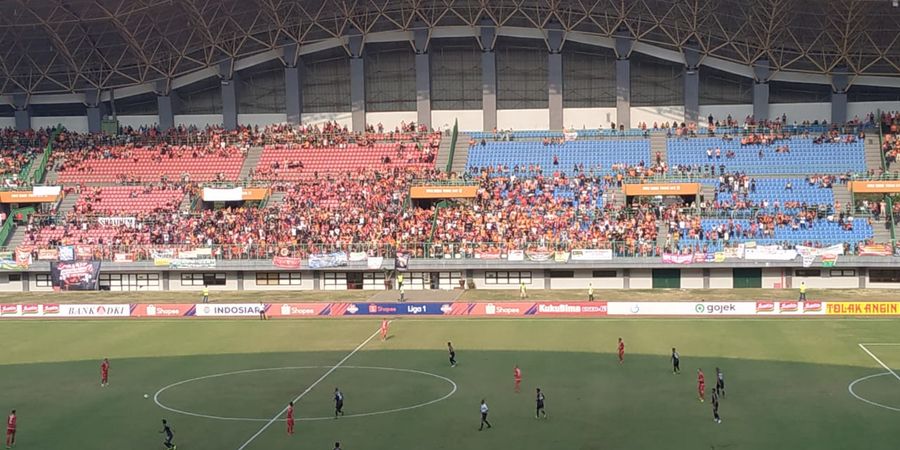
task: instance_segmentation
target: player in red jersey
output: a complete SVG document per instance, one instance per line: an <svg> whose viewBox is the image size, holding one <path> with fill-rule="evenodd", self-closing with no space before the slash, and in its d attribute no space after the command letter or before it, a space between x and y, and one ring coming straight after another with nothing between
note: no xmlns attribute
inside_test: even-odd
<svg viewBox="0 0 900 450"><path fill-rule="evenodd" d="M624 361L625 346L622 337L618 338L618 356L619 364L622 364Z"/></svg>
<svg viewBox="0 0 900 450"><path fill-rule="evenodd" d="M109 363L108 358L104 358L104 359L101 363L100 367L101 371L101 387L105 387L109 384L108 380L110 364Z"/></svg>
<svg viewBox="0 0 900 450"><path fill-rule="evenodd" d="M388 333L388 328L389 324L387 319L383 319L381 325L380 331L381 335L381 340L384 341L386 340Z"/></svg>
<svg viewBox="0 0 900 450"><path fill-rule="evenodd" d="M522 373L520 368L519 368L517 364L514 368L514 391L517 393L521 392L520 391L520 386L522 379Z"/></svg>
<svg viewBox="0 0 900 450"><path fill-rule="evenodd" d="M705 377L701 369L698 369L698 393L700 402L704 402L705 392Z"/></svg>
<svg viewBox="0 0 900 450"><path fill-rule="evenodd" d="M292 401L288 404L286 420L287 426L287 432L290 436L294 434L294 423L295 425L294 416L294 402Z"/></svg>
<svg viewBox="0 0 900 450"><path fill-rule="evenodd" d="M16 410L12 410L10 415L8 416L7 423L6 448L9 449L15 445L15 441L16 427L17 421Z"/></svg>

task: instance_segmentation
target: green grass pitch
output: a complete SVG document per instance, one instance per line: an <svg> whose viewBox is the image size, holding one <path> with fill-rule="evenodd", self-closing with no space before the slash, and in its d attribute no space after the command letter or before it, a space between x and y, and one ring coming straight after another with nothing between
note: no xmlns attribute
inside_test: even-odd
<svg viewBox="0 0 900 450"><path fill-rule="evenodd" d="M19 411L18 449L59 450L163 449L160 419L169 419L181 450L238 450L331 449L336 440L346 449L671 449L896 449L896 424L900 417L900 380L889 373L856 383L855 394L890 408L871 405L852 396L847 386L856 379L886 372L858 343L900 343L900 329L896 320L656 320L624 319L580 320L394 320L386 343L377 337L346 358L378 329L378 320L319 320L281 321L11 321L0 324L4 352L0 368L0 412ZM710 404L697 401L696 370L702 368L712 389L716 365L724 369L728 391L721 403L722 424L714 424ZM284 422L278 420L259 432L288 402L306 391L296 406L296 435L286 436ZM900 369L900 345L867 346L885 365ZM534 387L541 387L547 395L548 421L534 419ZM347 417L333 420L332 390L339 386L345 394ZM478 432L480 399L487 399L493 429ZM238 371L249 372L205 378L167 388L157 398L164 406L196 415L168 411L155 404L154 393L179 381ZM99 363L103 356L111 358L111 386L99 387ZM668 356L673 345L682 353L682 374L673 376ZM513 393L513 368L517 364L524 370L522 393ZM620 366L614 356L617 337L626 341L626 362ZM459 366L449 367L446 349L448 339L456 346Z"/></svg>

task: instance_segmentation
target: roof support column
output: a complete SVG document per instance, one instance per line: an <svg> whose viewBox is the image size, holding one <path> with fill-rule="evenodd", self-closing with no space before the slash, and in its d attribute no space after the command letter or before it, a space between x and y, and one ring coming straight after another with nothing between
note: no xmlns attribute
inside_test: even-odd
<svg viewBox="0 0 900 450"><path fill-rule="evenodd" d="M235 130L238 126L238 103L237 99L238 93L239 74L234 69L234 61L230 59L219 64L219 74L221 81L221 91L223 111L223 127L227 130Z"/></svg>
<svg viewBox="0 0 900 450"><path fill-rule="evenodd" d="M564 128L563 105L563 78L562 57L561 52L565 37L564 32L558 24L553 23L547 31L548 59L548 86L549 124L550 130L560 131Z"/></svg>
<svg viewBox="0 0 900 450"><path fill-rule="evenodd" d="M764 121L769 119L769 80L772 76L772 72L769 65L769 61L765 59L759 59L753 65L754 76L753 99L753 116L756 121Z"/></svg>
<svg viewBox="0 0 900 450"><path fill-rule="evenodd" d="M494 51L494 47L496 40L496 28L494 24L488 20L484 20L480 26L479 42L482 52L482 100L483 122L483 131L489 132L497 129L497 111L496 56Z"/></svg>
<svg viewBox="0 0 900 450"><path fill-rule="evenodd" d="M16 131L26 131L31 129L31 115L29 107L29 103L30 97L26 94L13 94L13 101Z"/></svg>
<svg viewBox="0 0 900 450"><path fill-rule="evenodd" d="M701 58L701 54L695 46L684 47L683 53L685 60L684 87L684 104L685 122L697 124L699 118L699 66Z"/></svg>
<svg viewBox="0 0 900 450"><path fill-rule="evenodd" d="M430 92L431 88L430 77L430 55L427 50L429 45L430 38L429 31L424 24L417 23L413 32L413 44L415 52L415 63L417 102L417 124L431 127L431 97Z"/></svg>
<svg viewBox="0 0 900 450"><path fill-rule="evenodd" d="M835 69L831 76L832 80L831 107L831 124L842 124L847 122L848 116L848 99L847 92L850 86L848 73L846 67L840 67Z"/></svg>
<svg viewBox="0 0 900 450"><path fill-rule="evenodd" d="M351 109L352 130L355 132L364 132L366 128L366 108L365 85L365 68L363 55L364 41L362 34L355 30L354 34L349 36L348 41L348 48L350 55Z"/></svg>
<svg viewBox="0 0 900 450"><path fill-rule="evenodd" d="M105 113L105 107L100 100L100 94L98 90L85 92L85 98L86 112L88 120L88 131L91 133L98 133L102 131L102 120Z"/></svg>
<svg viewBox="0 0 900 450"><path fill-rule="evenodd" d="M630 113L631 106L630 101L630 57L633 47L634 41L631 35L625 30L620 30L615 34L616 70L616 123L626 129L631 128Z"/></svg>
<svg viewBox="0 0 900 450"><path fill-rule="evenodd" d="M297 44L292 44L284 47L284 60L286 64L284 71L285 95L285 102L287 122L290 124L296 125L301 123L302 111L301 67L300 61L297 56Z"/></svg>

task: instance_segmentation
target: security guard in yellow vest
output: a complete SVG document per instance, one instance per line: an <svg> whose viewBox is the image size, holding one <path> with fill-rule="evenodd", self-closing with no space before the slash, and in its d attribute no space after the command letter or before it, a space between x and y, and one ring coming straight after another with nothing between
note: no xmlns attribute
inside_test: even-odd
<svg viewBox="0 0 900 450"><path fill-rule="evenodd" d="M805 282L801 282L800 289L799 301L806 301L806 292L807 288L806 287Z"/></svg>
<svg viewBox="0 0 900 450"><path fill-rule="evenodd" d="M590 284L589 282L588 295L589 301L593 302L594 300L594 289L591 282Z"/></svg>
<svg viewBox="0 0 900 450"><path fill-rule="evenodd" d="M204 303L208 303L209 299L209 290L208 286L204 284L202 292L202 302Z"/></svg>
<svg viewBox="0 0 900 450"><path fill-rule="evenodd" d="M397 277L398 289L403 289L403 286L404 278L403 274L398 274Z"/></svg>

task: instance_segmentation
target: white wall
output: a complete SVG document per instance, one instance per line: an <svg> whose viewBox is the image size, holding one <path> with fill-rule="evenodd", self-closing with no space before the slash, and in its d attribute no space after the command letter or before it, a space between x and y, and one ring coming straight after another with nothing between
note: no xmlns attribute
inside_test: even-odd
<svg viewBox="0 0 900 450"><path fill-rule="evenodd" d="M211 125L217 125L221 126L223 123L223 115L219 114L210 114L208 115L175 115L174 120L175 126L194 126L198 128L204 128Z"/></svg>
<svg viewBox="0 0 900 450"><path fill-rule="evenodd" d="M417 121L417 111L400 111L398 112L368 112L366 115L366 123L375 126L380 123L384 126L385 130L392 130L403 122L408 123Z"/></svg>
<svg viewBox="0 0 900 450"><path fill-rule="evenodd" d="M520 286L518 283L503 284L491 284L489 285L485 283L485 270L474 270L473 275L471 279L474 283L476 289L489 290L518 290ZM531 274L531 284L526 284L526 290L533 290L544 289L544 270L530 270ZM529 272L529 270L513 270L519 272ZM506 270L497 270L501 272ZM518 294L515 294L517 299Z"/></svg>
<svg viewBox="0 0 900 450"><path fill-rule="evenodd" d="M617 271L619 276L612 278L594 278L591 270L574 270L574 278L551 278L550 285L552 289L571 289L583 291L583 293L574 295L573 299L587 299L588 284L592 284L595 291L595 297L599 295L597 291L604 289L622 289L624 284L624 280L621 275L621 271Z"/></svg>
<svg viewBox="0 0 900 450"><path fill-rule="evenodd" d="M306 125L318 125L327 122L336 122L340 125L348 128L352 128L352 112L338 112L336 113L305 113L301 115L301 122Z"/></svg>
<svg viewBox="0 0 900 450"><path fill-rule="evenodd" d="M85 133L88 131L88 120L87 116L67 116L63 117L31 117L31 129L37 129L49 127L54 127L61 124L69 131Z"/></svg>
<svg viewBox="0 0 900 450"><path fill-rule="evenodd" d="M549 109L519 109L515 110L497 110L497 127L501 130L549 130Z"/></svg>
<svg viewBox="0 0 900 450"><path fill-rule="evenodd" d="M725 269L717 269L710 269L709 288L712 289L733 289L733 271L731 268Z"/></svg>
<svg viewBox="0 0 900 450"><path fill-rule="evenodd" d="M660 127L663 123L670 122L668 123L676 122L680 123L684 121L684 106L659 106L657 107L633 107L630 109L631 119L631 126L636 127L640 122L645 122L648 127L652 127L654 122L657 122Z"/></svg>
<svg viewBox="0 0 900 450"><path fill-rule="evenodd" d="M126 127L139 128L143 126L150 126L150 127L158 125L158 115L127 115L125 116L117 116L117 119L121 127Z"/></svg>
<svg viewBox="0 0 900 450"><path fill-rule="evenodd" d="M653 284L652 273L652 269L630 269L629 286L630 289L652 289Z"/></svg>
<svg viewBox="0 0 900 450"><path fill-rule="evenodd" d="M15 128L15 118L13 117L0 117L0 129L11 128Z"/></svg>
<svg viewBox="0 0 900 450"><path fill-rule="evenodd" d="M287 114L238 114L238 124L243 125L263 127L274 124L283 124L287 122Z"/></svg>
<svg viewBox="0 0 900 450"><path fill-rule="evenodd" d="M733 120L735 120L742 124L746 117L753 114L753 104L742 104L740 105L700 105L699 110L699 116L698 125L702 127L707 127L708 123L707 118L711 113L715 120L724 122L728 115L731 115Z"/></svg>
<svg viewBox="0 0 900 450"><path fill-rule="evenodd" d="M879 110L886 112L896 111L900 111L900 102L848 102L848 120L852 120L854 116L858 116L860 120L865 120L866 115L869 113L875 113Z"/></svg>
<svg viewBox="0 0 900 450"><path fill-rule="evenodd" d="M806 121L822 121L824 120L831 121L831 102L823 102L819 103L791 103L769 104L769 118L780 118L783 114L787 114L787 121L790 125L795 121L799 123Z"/></svg>
<svg viewBox="0 0 900 450"><path fill-rule="evenodd" d="M799 289L801 283L804 282L808 288L825 289L854 289L859 288L859 276L843 277L830 277L828 274L829 268L821 268L822 277L802 277L794 276L792 279L792 285L793 289Z"/></svg>
<svg viewBox="0 0 900 450"><path fill-rule="evenodd" d="M762 268L762 288L766 289L781 288L785 288L786 279L781 268ZM794 283L799 287L799 282Z"/></svg>
<svg viewBox="0 0 900 450"><path fill-rule="evenodd" d="M703 270L701 269L683 268L681 271L681 283L680 285L682 289L704 289Z"/></svg>
<svg viewBox="0 0 900 450"><path fill-rule="evenodd" d="M575 131L583 129L609 129L611 123L617 123L617 111L615 107L610 108L563 108L563 124L565 128Z"/></svg>
<svg viewBox="0 0 900 450"><path fill-rule="evenodd" d="M245 272L243 285L245 290L272 291L299 290L312 290L314 287L314 276L313 272L301 272L300 285L257 285L257 272Z"/></svg>
<svg viewBox="0 0 900 450"><path fill-rule="evenodd" d="M458 120L458 127L460 132L482 131L483 127L483 110L454 110L438 111L432 110L432 128L437 130L452 129L455 120Z"/></svg>

